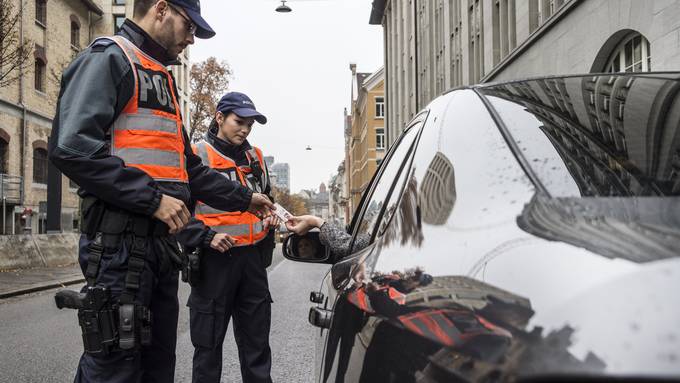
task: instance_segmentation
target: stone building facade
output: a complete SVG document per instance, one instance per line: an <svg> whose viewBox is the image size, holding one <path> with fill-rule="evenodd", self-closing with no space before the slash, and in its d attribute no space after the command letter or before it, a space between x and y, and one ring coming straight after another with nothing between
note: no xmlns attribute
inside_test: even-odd
<svg viewBox="0 0 680 383"><path fill-rule="evenodd" d="M2 166L0 188L0 234L22 233L29 230L34 233L44 232L47 194L47 145L59 91L59 80L63 69L90 40L94 33L94 21L104 13L92 0L72 1L49 1L45 0L23 1L15 0L14 5L22 20L17 24L21 38L29 40L35 45L27 66L16 81L0 90L0 162ZM63 176L62 183L62 227L72 228L77 217L79 201L74 185Z"/></svg>
<svg viewBox="0 0 680 383"><path fill-rule="evenodd" d="M411 118L434 98L451 88L477 83L545 75L627 71L667 71L680 69L680 0L374 0L369 23L383 26L384 33L387 111L387 143L391 144Z"/></svg>
<svg viewBox="0 0 680 383"><path fill-rule="evenodd" d="M0 89L0 234L37 233L45 233L47 190L47 144L50 134L58 96L61 73L74 57L96 37L113 34L126 16L132 16L133 0L13 0L13 6L21 15L21 21L17 26L22 39L28 39L35 45L28 64L21 73L18 80ZM62 230L67 231L77 229L79 222L79 199L76 193L78 187L62 175ZM182 64L172 67L176 80L185 124L189 124L189 53L186 49L180 58Z"/></svg>

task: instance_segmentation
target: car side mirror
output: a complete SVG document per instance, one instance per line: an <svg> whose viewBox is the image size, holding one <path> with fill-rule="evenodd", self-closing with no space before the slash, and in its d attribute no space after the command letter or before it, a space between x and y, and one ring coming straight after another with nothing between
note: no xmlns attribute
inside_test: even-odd
<svg viewBox="0 0 680 383"><path fill-rule="evenodd" d="M320 232L316 231L311 231L302 236L292 233L284 240L282 248L284 257L287 259L298 262L315 263L320 263L333 264L333 262L329 249L321 243L319 236Z"/></svg>

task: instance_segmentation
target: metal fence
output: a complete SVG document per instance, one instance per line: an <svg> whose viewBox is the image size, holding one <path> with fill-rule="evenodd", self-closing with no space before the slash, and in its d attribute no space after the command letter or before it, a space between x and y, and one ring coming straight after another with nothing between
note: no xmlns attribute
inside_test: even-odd
<svg viewBox="0 0 680 383"><path fill-rule="evenodd" d="M23 177L4 174L0 174L0 197L1 209L0 213L2 216L0 219L0 234L8 234L8 229L7 224L11 223L9 234L13 234L14 220L10 217L10 222L7 222L8 215L7 208L9 207L13 210L15 205L21 205L23 202Z"/></svg>
<svg viewBox="0 0 680 383"><path fill-rule="evenodd" d="M0 174L0 200L12 204L21 204L23 199L22 192L22 185L23 181L22 177L18 176L14 176L5 174Z"/></svg>

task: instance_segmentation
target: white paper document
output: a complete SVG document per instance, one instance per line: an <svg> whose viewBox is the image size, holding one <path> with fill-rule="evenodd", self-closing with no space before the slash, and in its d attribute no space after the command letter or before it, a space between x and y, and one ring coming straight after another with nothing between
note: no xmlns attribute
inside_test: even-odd
<svg viewBox="0 0 680 383"><path fill-rule="evenodd" d="M276 203L273 205L277 208L274 212L278 218L279 217L283 222L286 222L291 218L294 216L283 207L280 204Z"/></svg>

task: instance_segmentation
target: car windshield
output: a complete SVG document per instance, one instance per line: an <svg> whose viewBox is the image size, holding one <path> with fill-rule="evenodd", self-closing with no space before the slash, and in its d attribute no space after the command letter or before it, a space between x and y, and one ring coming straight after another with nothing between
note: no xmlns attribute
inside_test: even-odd
<svg viewBox="0 0 680 383"><path fill-rule="evenodd" d="M532 171L552 197L615 197L638 196L680 196L680 82L661 78L618 75L530 80L487 87L480 89L497 111Z"/></svg>

